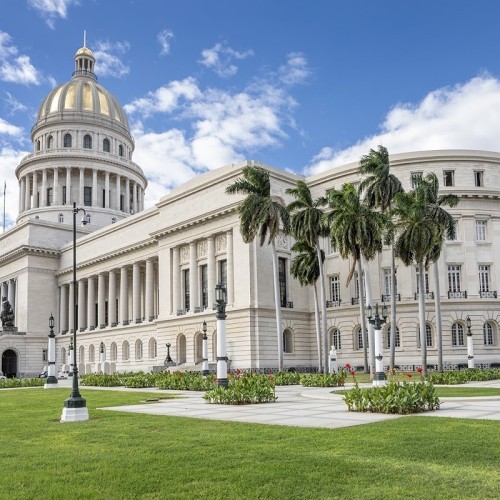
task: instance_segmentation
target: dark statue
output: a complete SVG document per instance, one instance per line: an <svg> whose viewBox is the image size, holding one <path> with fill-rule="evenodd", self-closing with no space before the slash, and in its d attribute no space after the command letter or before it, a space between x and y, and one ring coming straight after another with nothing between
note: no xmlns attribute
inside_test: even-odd
<svg viewBox="0 0 500 500"><path fill-rule="evenodd" d="M14 312L10 303L6 297L2 297L2 307L0 317L2 323L2 327L14 327Z"/></svg>

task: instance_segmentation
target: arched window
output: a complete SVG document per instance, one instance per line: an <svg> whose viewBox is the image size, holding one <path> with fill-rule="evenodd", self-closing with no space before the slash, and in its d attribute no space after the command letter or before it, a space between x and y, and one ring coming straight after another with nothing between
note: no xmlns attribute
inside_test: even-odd
<svg viewBox="0 0 500 500"><path fill-rule="evenodd" d="M115 342L112 342L112 343L110 347L110 360L112 361L116 361L117 359L117 346Z"/></svg>
<svg viewBox="0 0 500 500"><path fill-rule="evenodd" d="M118 150L118 152L119 156L123 156L124 154L123 150L123 146L121 145L119 145Z"/></svg>
<svg viewBox="0 0 500 500"><path fill-rule="evenodd" d="M354 345L355 349L359 350L363 349L363 336L361 326L359 326L355 329L354 334Z"/></svg>
<svg viewBox="0 0 500 500"><path fill-rule="evenodd" d="M142 341L138 339L135 344L135 359L138 360L142 360L143 356L143 345Z"/></svg>
<svg viewBox="0 0 500 500"><path fill-rule="evenodd" d="M454 323L452 326L451 332L452 340L452 346L463 346L464 344L464 331L463 326L459 323Z"/></svg>
<svg viewBox="0 0 500 500"><path fill-rule="evenodd" d="M49 149L53 148L53 136L49 136L47 140L47 148Z"/></svg>
<svg viewBox="0 0 500 500"><path fill-rule="evenodd" d="M59 223L63 223L64 221L64 216L61 212L58 216L58 219Z"/></svg>
<svg viewBox="0 0 500 500"><path fill-rule="evenodd" d="M386 347L389 348L391 347L390 341L391 339L391 325L388 325L387 329L386 330ZM400 347L400 332L398 327L396 325L395 330L395 347Z"/></svg>
<svg viewBox="0 0 500 500"><path fill-rule="evenodd" d="M125 361L129 360L129 345L128 341L124 341L122 345L122 360Z"/></svg>
<svg viewBox="0 0 500 500"><path fill-rule="evenodd" d="M334 345L332 346L337 350L341 349L341 337L340 330L336 328L335 328L330 331L330 346Z"/></svg>
<svg viewBox="0 0 500 500"><path fill-rule="evenodd" d="M92 139L90 135L88 134L86 134L83 139L83 147L86 149L92 149Z"/></svg>
<svg viewBox="0 0 500 500"><path fill-rule="evenodd" d="M157 358L157 342L155 338L151 338L149 341L149 346L148 351L149 357L150 359L154 359Z"/></svg>
<svg viewBox="0 0 500 500"><path fill-rule="evenodd" d="M40 140L37 140L36 143L36 151L39 151L41 146Z"/></svg>
<svg viewBox="0 0 500 500"><path fill-rule="evenodd" d="M103 151L106 152L110 152L110 142L106 137L103 141Z"/></svg>
<svg viewBox="0 0 500 500"><path fill-rule="evenodd" d="M82 344L79 348L79 356L78 361L81 363L83 363L85 358L84 359L85 349L83 345Z"/></svg>
<svg viewBox="0 0 500 500"><path fill-rule="evenodd" d="M492 324L488 322L485 322L483 326L483 337L484 345L487 346L491 346L495 345L494 338L494 330Z"/></svg>
<svg viewBox="0 0 500 500"><path fill-rule="evenodd" d="M71 134L67 133L64 135L63 142L63 146L66 147L72 147L72 138Z"/></svg>
<svg viewBox="0 0 500 500"><path fill-rule="evenodd" d="M203 336L201 332L197 332L195 335L194 340L194 353L195 363L199 363L202 362L203 358Z"/></svg>
<svg viewBox="0 0 500 500"><path fill-rule="evenodd" d="M89 347L89 356L88 358L90 363L93 363L95 360L95 348L93 344L92 343Z"/></svg>
<svg viewBox="0 0 500 500"><path fill-rule="evenodd" d="M177 339L177 364L181 364L186 362L186 339L184 335L180 334Z"/></svg>
<svg viewBox="0 0 500 500"><path fill-rule="evenodd" d="M288 328L284 330L283 335L283 352L286 353L293 353L293 333L291 329Z"/></svg>
<svg viewBox="0 0 500 500"><path fill-rule="evenodd" d="M426 346L429 347L433 347L433 335L431 326L427 323L425 327L426 337ZM417 347L420 348L421 346L420 338L420 334L419 333L420 329L418 326L417 331Z"/></svg>

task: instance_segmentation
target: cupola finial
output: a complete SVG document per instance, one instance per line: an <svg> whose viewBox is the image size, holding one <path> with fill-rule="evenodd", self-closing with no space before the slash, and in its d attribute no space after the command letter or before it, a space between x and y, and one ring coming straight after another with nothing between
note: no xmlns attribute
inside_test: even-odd
<svg viewBox="0 0 500 500"><path fill-rule="evenodd" d="M86 30L84 30L83 46L85 49L86 47Z"/></svg>

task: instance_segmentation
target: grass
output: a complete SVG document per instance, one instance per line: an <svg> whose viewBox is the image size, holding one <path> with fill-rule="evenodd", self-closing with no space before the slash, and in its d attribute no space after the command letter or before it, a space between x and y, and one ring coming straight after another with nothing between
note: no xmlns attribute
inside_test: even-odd
<svg viewBox="0 0 500 500"><path fill-rule="evenodd" d="M408 417L367 425L334 430L297 428L124 413L98 410L98 407L137 403L158 394L88 390L81 391L89 407L90 421L77 423L59 423L63 401L68 395L68 389L33 389L0 391L1 464L0 471L0 498L62 499L67 497L108 499L135 498L153 499L174 498L274 499L325 498L497 498L500 490L500 422L426 417Z"/></svg>

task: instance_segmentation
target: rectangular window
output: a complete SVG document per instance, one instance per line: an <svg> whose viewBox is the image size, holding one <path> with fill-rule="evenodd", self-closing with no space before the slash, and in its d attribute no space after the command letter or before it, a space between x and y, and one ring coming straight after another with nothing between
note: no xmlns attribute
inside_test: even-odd
<svg viewBox="0 0 500 500"><path fill-rule="evenodd" d="M104 188L102 191L102 208L105 208L106 192L106 191Z"/></svg>
<svg viewBox="0 0 500 500"><path fill-rule="evenodd" d="M490 290L490 266L488 265L479 265L479 289L480 293L487 292L491 291Z"/></svg>
<svg viewBox="0 0 500 500"><path fill-rule="evenodd" d="M109 325L109 306L108 301L105 301L104 308L105 311L104 316L104 320L106 325Z"/></svg>
<svg viewBox="0 0 500 500"><path fill-rule="evenodd" d="M47 204L48 206L52 206L53 204L53 188L47 188Z"/></svg>
<svg viewBox="0 0 500 500"><path fill-rule="evenodd" d="M330 277L330 300L333 302L340 302L340 284L339 275L335 275Z"/></svg>
<svg viewBox="0 0 500 500"><path fill-rule="evenodd" d="M279 283L280 297L281 307L286 307L287 303L287 284L286 277L287 279L286 269L286 259L279 257L278 260L278 267Z"/></svg>
<svg viewBox="0 0 500 500"><path fill-rule="evenodd" d="M447 187L455 186L454 185L454 170L446 170L444 171L443 172L443 185Z"/></svg>
<svg viewBox="0 0 500 500"><path fill-rule="evenodd" d="M92 204L92 187L89 187L85 186L84 189L84 205L87 206L91 206Z"/></svg>
<svg viewBox="0 0 500 500"><path fill-rule="evenodd" d="M477 220L476 223L476 241L486 241L486 221L482 220Z"/></svg>
<svg viewBox="0 0 500 500"><path fill-rule="evenodd" d="M411 175L411 188L414 189L416 188L419 182L422 178L423 176L423 172L412 172Z"/></svg>
<svg viewBox="0 0 500 500"><path fill-rule="evenodd" d="M461 265L449 265L448 268L448 292L460 292L461 290L460 283L460 279Z"/></svg>
<svg viewBox="0 0 500 500"><path fill-rule="evenodd" d="M222 260L218 261L218 283L219 283L223 284L227 289L227 260Z"/></svg>
<svg viewBox="0 0 500 500"><path fill-rule="evenodd" d="M483 177L484 173L483 171L474 171L474 178L475 186L478 187L483 187L484 185Z"/></svg>
<svg viewBox="0 0 500 500"><path fill-rule="evenodd" d="M391 270L390 268L383 269L383 290L384 290L383 294L389 296L391 295L392 285L392 275ZM397 278L396 280L396 289L395 291L397 295Z"/></svg>
<svg viewBox="0 0 500 500"><path fill-rule="evenodd" d="M357 332L357 349L363 349L363 335L362 330L360 327Z"/></svg>
<svg viewBox="0 0 500 500"><path fill-rule="evenodd" d="M120 197L120 211L124 211L124 195L121 194Z"/></svg>
<svg viewBox="0 0 500 500"><path fill-rule="evenodd" d="M429 274L427 268L424 273L424 293L428 294L429 292L430 294L429 285ZM419 267L416 267L416 292L418 295L419 291L419 285L420 281L419 274Z"/></svg>
<svg viewBox="0 0 500 500"><path fill-rule="evenodd" d="M67 193L66 186L64 186L62 187L63 191L63 199L62 201L64 206L67 202Z"/></svg>
<svg viewBox="0 0 500 500"><path fill-rule="evenodd" d="M189 269L187 269L183 271L183 276L184 298L184 308L187 312L190 308L190 289L189 284L190 282Z"/></svg>
<svg viewBox="0 0 500 500"><path fill-rule="evenodd" d="M201 302L201 306L205 308L208 307L208 267L207 265L203 265L201 266L200 267L200 276Z"/></svg>

